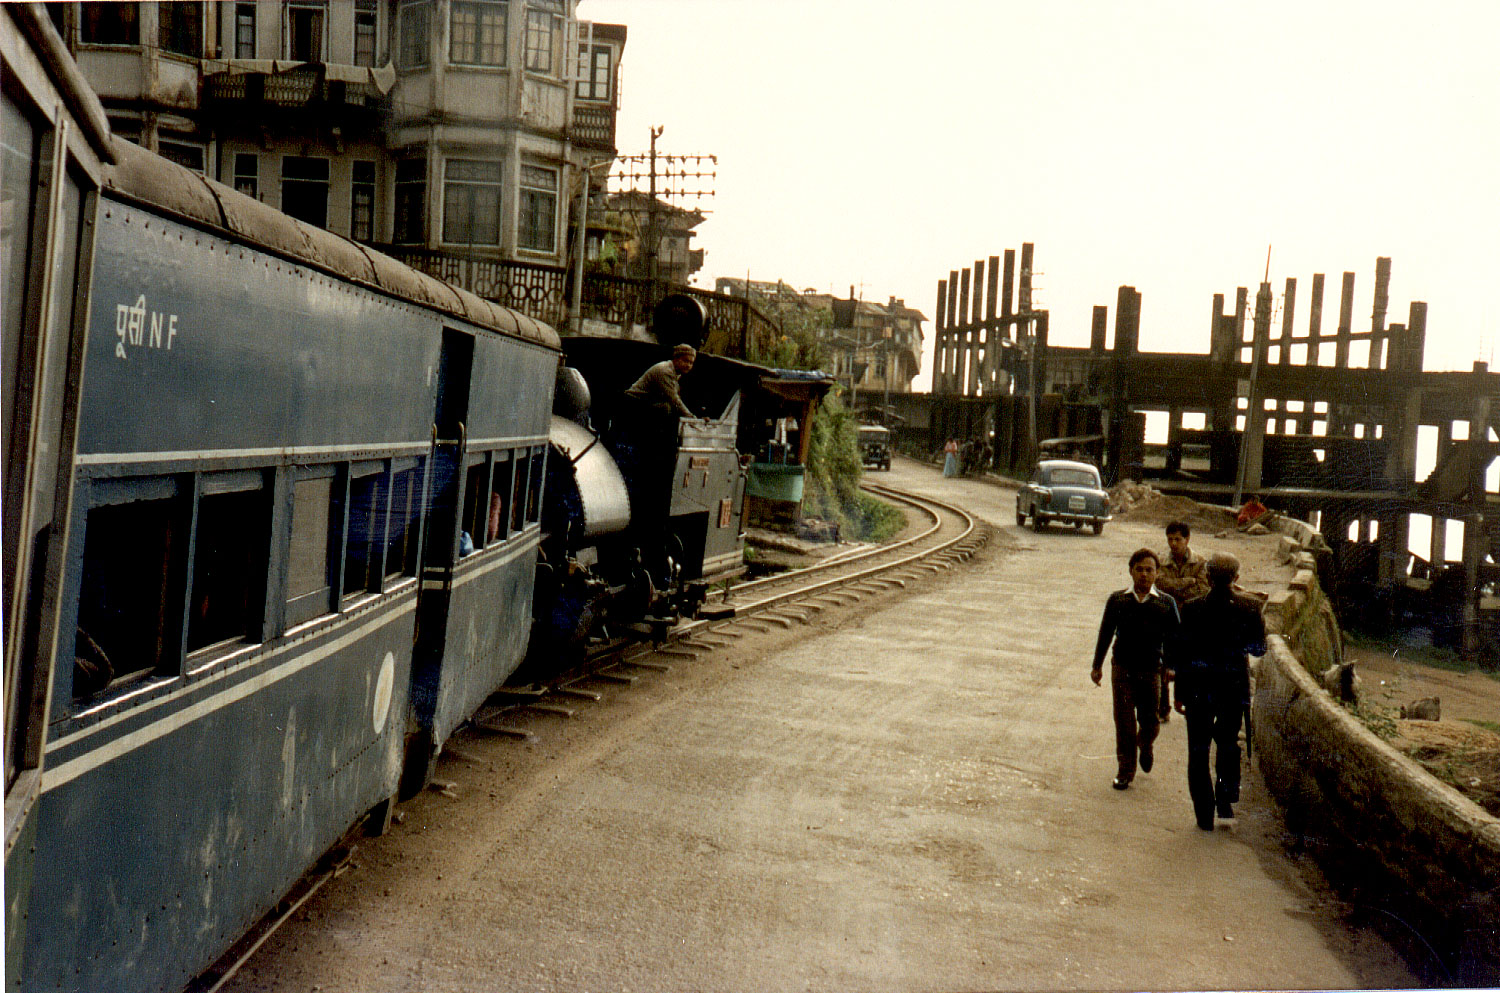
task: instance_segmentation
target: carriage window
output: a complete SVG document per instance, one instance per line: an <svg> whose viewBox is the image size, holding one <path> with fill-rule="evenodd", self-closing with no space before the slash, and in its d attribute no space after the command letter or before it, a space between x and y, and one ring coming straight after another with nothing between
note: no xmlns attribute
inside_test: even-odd
<svg viewBox="0 0 1500 993"><path fill-rule="evenodd" d="M205 492L199 499L196 531L187 648L191 651L228 640L260 641L261 635L266 577L266 554L270 524L270 500L256 479L253 488L234 492L208 493L211 480L205 480Z"/></svg>
<svg viewBox="0 0 1500 993"><path fill-rule="evenodd" d="M514 534L524 527L524 514L526 502L528 464L523 452L517 452L511 492L510 513L510 533Z"/></svg>
<svg viewBox="0 0 1500 993"><path fill-rule="evenodd" d="M528 491L526 517L529 522L536 522L540 520L541 506L541 495L544 471L545 449L537 448L530 457L530 483Z"/></svg>
<svg viewBox="0 0 1500 993"><path fill-rule="evenodd" d="M464 492L463 514L461 529L469 534L475 549L483 547L487 531L488 502L484 497L489 491L489 463L486 456L481 455L477 464L470 465L467 471Z"/></svg>
<svg viewBox="0 0 1500 993"><path fill-rule="evenodd" d="M333 478L329 477L297 480L294 484L291 540L287 572L287 625L293 625L330 611L329 549Z"/></svg>
<svg viewBox="0 0 1500 993"><path fill-rule="evenodd" d="M95 507L88 512L75 649L73 696L86 697L122 677L175 664L179 650L181 594L172 595L173 562L181 552L186 529L179 501L169 497Z"/></svg>
<svg viewBox="0 0 1500 993"><path fill-rule="evenodd" d="M507 536L507 510L512 485L511 478L513 462L507 453L496 453L496 462L492 477L486 535L487 542L501 540Z"/></svg>
<svg viewBox="0 0 1500 993"><path fill-rule="evenodd" d="M385 474L377 470L350 480L348 535L346 544L343 589L345 595L380 591L381 568L380 557L385 540L384 528L385 512Z"/></svg>
<svg viewBox="0 0 1500 993"><path fill-rule="evenodd" d="M421 497L421 472L419 467L393 472L391 487L392 492L386 541L385 572L387 578L415 574L419 513Z"/></svg>

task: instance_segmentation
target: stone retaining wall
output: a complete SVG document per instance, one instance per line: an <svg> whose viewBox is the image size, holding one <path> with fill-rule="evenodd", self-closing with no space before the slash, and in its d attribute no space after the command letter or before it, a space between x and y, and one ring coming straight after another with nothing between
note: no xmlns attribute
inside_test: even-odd
<svg viewBox="0 0 1500 993"><path fill-rule="evenodd" d="M1338 629L1319 587L1311 549L1322 542L1307 525L1287 520L1281 529L1296 571L1288 589L1272 596L1265 609L1271 648L1257 666L1253 703L1254 749L1264 781L1286 810L1288 827L1298 834L1321 840L1327 868L1336 876L1357 880L1360 891L1383 904L1378 909L1405 924L1443 960L1449 982L1469 986L1500 986L1500 821L1381 740L1323 690L1309 671L1340 659ZM1326 653L1323 661L1306 657Z"/></svg>

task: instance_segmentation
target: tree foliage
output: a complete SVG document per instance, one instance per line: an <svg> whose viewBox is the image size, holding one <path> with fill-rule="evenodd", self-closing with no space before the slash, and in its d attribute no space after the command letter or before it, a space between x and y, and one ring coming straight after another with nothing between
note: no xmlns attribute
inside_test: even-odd
<svg viewBox="0 0 1500 993"><path fill-rule="evenodd" d="M766 308L767 316L780 325L781 333L772 348L766 351L752 343L750 361L775 368L808 370L820 368L824 362L819 332L831 326L832 312L801 307L789 303L777 304L773 303Z"/></svg>

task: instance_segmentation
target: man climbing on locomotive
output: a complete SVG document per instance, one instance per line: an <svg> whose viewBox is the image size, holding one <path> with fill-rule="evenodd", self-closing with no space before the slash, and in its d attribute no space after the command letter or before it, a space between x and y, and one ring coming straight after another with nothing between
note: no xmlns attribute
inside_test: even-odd
<svg viewBox="0 0 1500 993"><path fill-rule="evenodd" d="M671 359L652 364L626 392L625 396L646 405L650 409L666 413L675 413L688 418L693 418L697 416L682 400L680 394L680 378L690 372L696 361L696 351L691 345L679 344L674 346Z"/></svg>

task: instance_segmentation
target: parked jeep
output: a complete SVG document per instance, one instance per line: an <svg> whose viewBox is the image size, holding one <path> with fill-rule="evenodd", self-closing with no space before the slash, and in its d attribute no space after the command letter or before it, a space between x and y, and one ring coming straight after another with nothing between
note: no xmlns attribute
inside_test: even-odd
<svg viewBox="0 0 1500 993"><path fill-rule="evenodd" d="M1017 493L1017 525L1024 525L1029 515L1034 530L1040 532L1049 522L1071 524L1080 529L1090 525L1096 535L1101 534L1105 524L1111 520L1108 494L1103 488L1098 469L1091 464L1068 460L1048 459L1039 461L1027 485Z"/></svg>
<svg viewBox="0 0 1500 993"><path fill-rule="evenodd" d="M877 425L860 425L858 429L858 444L862 466L889 470L891 466L890 432L887 428Z"/></svg>

